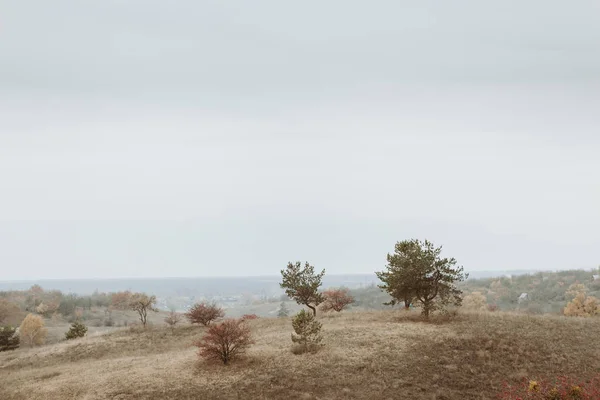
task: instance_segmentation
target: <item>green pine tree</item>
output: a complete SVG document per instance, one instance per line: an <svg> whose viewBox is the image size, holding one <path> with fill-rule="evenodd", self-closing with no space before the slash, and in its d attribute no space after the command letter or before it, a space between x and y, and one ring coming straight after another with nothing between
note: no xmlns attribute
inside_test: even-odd
<svg viewBox="0 0 600 400"><path fill-rule="evenodd" d="M66 332L65 336L67 340L75 339L78 338L83 337L86 335L88 328L82 323L78 321L75 321L71 326L68 332Z"/></svg>
<svg viewBox="0 0 600 400"><path fill-rule="evenodd" d="M0 327L0 352L9 350L13 350L18 348L20 344L20 339L16 332L16 328L9 326Z"/></svg>
<svg viewBox="0 0 600 400"><path fill-rule="evenodd" d="M292 334L291 336L292 342L298 345L299 353L310 351L317 351L323 338L320 333L321 332L322 324L318 322L313 314L303 309L299 313L295 315L292 321L292 325L296 335Z"/></svg>

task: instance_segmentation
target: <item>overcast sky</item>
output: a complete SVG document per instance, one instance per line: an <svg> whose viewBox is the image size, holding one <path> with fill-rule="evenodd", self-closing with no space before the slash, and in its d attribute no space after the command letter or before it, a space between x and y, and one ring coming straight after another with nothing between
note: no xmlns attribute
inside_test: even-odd
<svg viewBox="0 0 600 400"><path fill-rule="evenodd" d="M275 274L291 260L307 260L331 273L369 273L382 268L396 241L412 238L431 239L468 270L593 268L600 264L600 4L596 0L408 1L287 1L7 0L0 4L0 280L54 278L260 275Z"/></svg>

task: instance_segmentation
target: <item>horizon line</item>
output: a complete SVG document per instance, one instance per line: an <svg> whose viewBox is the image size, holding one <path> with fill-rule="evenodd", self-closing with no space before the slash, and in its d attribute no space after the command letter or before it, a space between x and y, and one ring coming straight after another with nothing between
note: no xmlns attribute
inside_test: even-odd
<svg viewBox="0 0 600 400"><path fill-rule="evenodd" d="M103 277L71 278L37 278L15 279L6 279L0 280L0 282L25 282L48 281L90 281L113 280L162 280L185 279L215 279L258 278L268 278L279 277L279 274L266 275L263 274L259 275L240 275L218 276L176 276L154 277L150 276L144 277L137 276L121 277ZM516 269L494 270L487 270L483 269L479 270L466 271L467 274L484 272L489 273L497 272L504 275L511 272L556 272L574 270L586 270L586 268L572 268L568 269ZM375 275L375 272L366 272L364 273L335 273L324 276L358 276ZM596 268L588 268L593 271Z"/></svg>

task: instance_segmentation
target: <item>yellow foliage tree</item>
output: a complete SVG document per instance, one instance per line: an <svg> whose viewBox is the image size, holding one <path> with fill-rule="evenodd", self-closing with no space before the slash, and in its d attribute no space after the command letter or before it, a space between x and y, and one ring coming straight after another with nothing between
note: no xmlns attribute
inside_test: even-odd
<svg viewBox="0 0 600 400"><path fill-rule="evenodd" d="M569 302L563 311L564 315L571 316L586 317L590 317L596 315L600 315L600 309L597 297L591 296L586 296L585 292L579 292L572 301Z"/></svg>
<svg viewBox="0 0 600 400"><path fill-rule="evenodd" d="M583 293L584 295L587 291L587 287L584 285L580 283L575 283L571 285L570 285L566 292L565 291L565 296L570 299L572 299L576 298L579 294Z"/></svg>
<svg viewBox="0 0 600 400"><path fill-rule="evenodd" d="M487 310L487 297L478 291L465 296L462 302L462 306L466 309L473 310L483 311Z"/></svg>
<svg viewBox="0 0 600 400"><path fill-rule="evenodd" d="M47 333L43 319L40 316L32 314L28 314L21 324L19 331L19 335L22 341L29 345L31 347L35 345L40 345L44 344L46 339Z"/></svg>

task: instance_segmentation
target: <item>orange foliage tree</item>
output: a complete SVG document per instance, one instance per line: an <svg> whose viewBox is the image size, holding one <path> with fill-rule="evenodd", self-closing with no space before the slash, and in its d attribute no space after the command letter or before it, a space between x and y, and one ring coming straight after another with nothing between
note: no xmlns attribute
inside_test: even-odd
<svg viewBox="0 0 600 400"><path fill-rule="evenodd" d="M222 362L226 365L235 358L243 354L248 347L254 343L251 336L251 330L244 320L240 319L228 319L218 324L212 325L206 334L196 345L199 349L199 356L209 360L217 360Z"/></svg>
<svg viewBox="0 0 600 400"><path fill-rule="evenodd" d="M129 291L118 292L112 293L110 300L110 307L113 309L122 310L126 310L130 308L130 300L133 294Z"/></svg>
<svg viewBox="0 0 600 400"><path fill-rule="evenodd" d="M576 297L581 293L585 294L588 290L586 286L580 283L573 283L575 284L571 284L565 293L567 297L572 299Z"/></svg>
<svg viewBox="0 0 600 400"><path fill-rule="evenodd" d="M349 294L349 290L345 288L341 289L332 289L322 292L325 299L320 308L324 312L328 312L333 310L340 313L343 309L354 302L354 298Z"/></svg>
<svg viewBox="0 0 600 400"><path fill-rule="evenodd" d="M563 311L564 315L571 316L584 317L588 317L596 315L600 315L600 308L599 303L597 298L593 296L586 296L585 292L581 292L576 295L574 299L567 304Z"/></svg>
<svg viewBox="0 0 600 400"><path fill-rule="evenodd" d="M207 327L211 322L223 317L225 315L223 310L214 303L209 304L202 302L193 305L187 313L185 313L186 318L193 324L201 324Z"/></svg>

